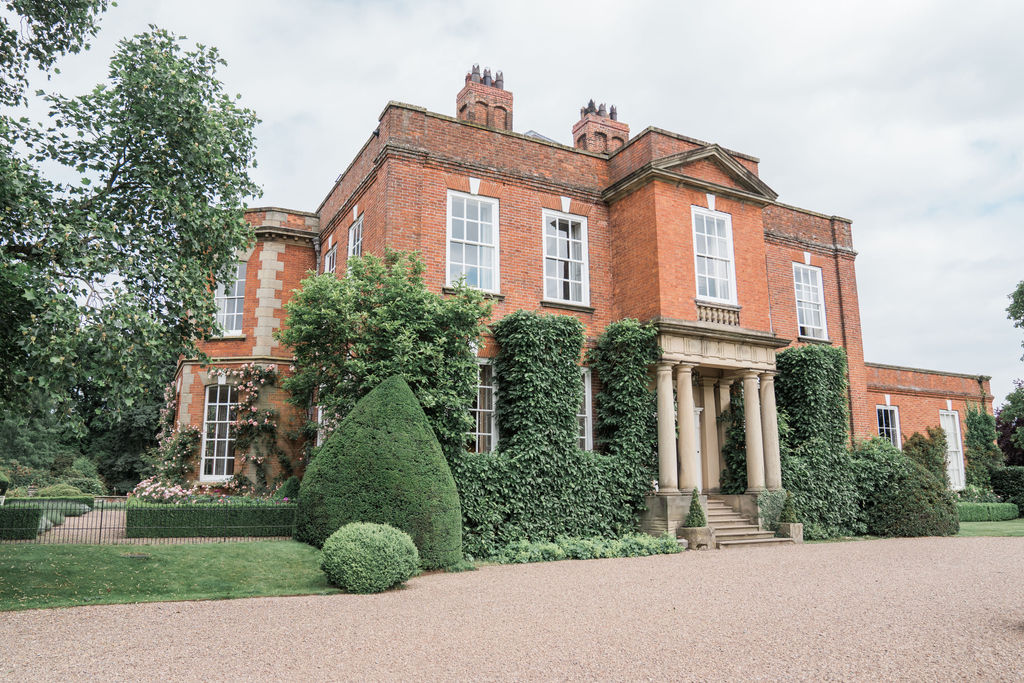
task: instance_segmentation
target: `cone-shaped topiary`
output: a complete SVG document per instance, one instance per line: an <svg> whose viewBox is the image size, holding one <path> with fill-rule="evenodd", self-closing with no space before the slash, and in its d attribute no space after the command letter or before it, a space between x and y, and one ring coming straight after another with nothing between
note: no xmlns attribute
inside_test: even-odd
<svg viewBox="0 0 1024 683"><path fill-rule="evenodd" d="M327 538L342 526L352 522L370 522L390 525L409 533L418 549L423 568L448 567L462 560L461 510L453 477L423 410L404 379L394 376L384 381L362 399L329 437L307 469L301 483L295 538L320 548Z"/></svg>
<svg viewBox="0 0 1024 683"><path fill-rule="evenodd" d="M793 524L798 523L792 499L792 493L787 491L781 512L779 518L779 523L788 523Z"/></svg>
<svg viewBox="0 0 1024 683"><path fill-rule="evenodd" d="M697 528L707 526L705 513L700 503L700 495L698 489L694 488L692 492L692 496L688 514L683 527L690 528Z"/></svg>

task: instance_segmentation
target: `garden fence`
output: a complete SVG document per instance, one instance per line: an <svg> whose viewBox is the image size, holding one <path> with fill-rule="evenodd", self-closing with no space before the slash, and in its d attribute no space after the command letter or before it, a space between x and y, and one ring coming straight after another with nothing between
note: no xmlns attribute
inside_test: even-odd
<svg viewBox="0 0 1024 683"><path fill-rule="evenodd" d="M215 503L187 504L144 504L115 496L85 496L72 498L8 498L0 508L0 543L77 544L106 544L199 543L264 539L290 538L294 531L296 505L292 503L254 505L250 502L219 501Z"/></svg>

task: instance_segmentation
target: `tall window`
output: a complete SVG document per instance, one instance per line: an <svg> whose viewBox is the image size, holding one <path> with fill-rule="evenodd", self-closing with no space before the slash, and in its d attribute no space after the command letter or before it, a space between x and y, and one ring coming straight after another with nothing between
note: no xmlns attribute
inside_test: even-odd
<svg viewBox="0 0 1024 683"><path fill-rule="evenodd" d="M234 473L235 422L238 402L236 387L224 384L207 386L202 450L201 481L215 481L229 479Z"/></svg>
<svg viewBox="0 0 1024 683"><path fill-rule="evenodd" d="M490 198L476 197L455 192L448 192L448 260L447 283L452 284L464 275L468 285L485 291L496 292L499 284L498 243L498 201Z"/></svg>
<svg viewBox="0 0 1024 683"><path fill-rule="evenodd" d="M901 440L898 408L894 406L876 406L878 433L880 437L888 439L896 448L901 448Z"/></svg>
<svg viewBox="0 0 1024 683"><path fill-rule="evenodd" d="M358 256L362 256L363 219L361 214L356 221L349 227L348 234L348 257Z"/></svg>
<svg viewBox="0 0 1024 683"><path fill-rule="evenodd" d="M697 294L699 298L724 303L736 303L735 275L731 229L731 217L727 214L711 211L698 207L692 207Z"/></svg>
<svg viewBox="0 0 1024 683"><path fill-rule="evenodd" d="M587 237L587 226L585 218L544 210L544 242L545 298L589 305Z"/></svg>
<svg viewBox="0 0 1024 683"><path fill-rule="evenodd" d="M592 411L591 406L591 372L589 368L581 368L581 377L583 385L584 395L578 415L579 427L580 431L579 436L579 447L583 450L593 450L593 444Z"/></svg>
<svg viewBox="0 0 1024 683"><path fill-rule="evenodd" d="M324 255L324 264L323 273L334 273L336 269L337 245L333 245Z"/></svg>
<svg viewBox="0 0 1024 683"><path fill-rule="evenodd" d="M478 362L478 372L477 395L474 405L471 411L474 421L473 431L468 433L472 452L485 453L495 449L497 441L497 431L495 417L495 387L492 364L484 362Z"/></svg>
<svg viewBox="0 0 1024 683"><path fill-rule="evenodd" d="M215 294L215 302L217 307L216 320L222 335L241 334L244 303L244 294L246 275L246 262L239 262L236 267L234 279L219 286Z"/></svg>
<svg viewBox="0 0 1024 683"><path fill-rule="evenodd" d="M800 336L821 339L827 339L827 332L821 270L820 268L794 263L793 267L798 323L798 332Z"/></svg>

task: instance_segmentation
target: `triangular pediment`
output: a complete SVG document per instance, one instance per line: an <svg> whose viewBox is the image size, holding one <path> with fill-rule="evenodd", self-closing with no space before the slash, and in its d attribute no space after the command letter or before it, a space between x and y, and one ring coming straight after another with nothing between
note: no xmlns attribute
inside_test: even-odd
<svg viewBox="0 0 1024 683"><path fill-rule="evenodd" d="M773 201L779 196L769 186L717 144L713 144L661 158L653 162L653 168L685 178L689 178L757 195Z"/></svg>

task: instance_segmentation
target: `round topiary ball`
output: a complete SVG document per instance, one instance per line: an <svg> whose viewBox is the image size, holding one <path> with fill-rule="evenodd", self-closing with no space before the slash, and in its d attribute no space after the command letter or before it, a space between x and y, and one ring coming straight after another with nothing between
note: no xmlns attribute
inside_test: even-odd
<svg viewBox="0 0 1024 683"><path fill-rule="evenodd" d="M381 592L406 581L417 571L419 564L419 554L411 537L406 533L389 525L357 522L345 525L329 537L323 544L321 566L332 584L352 593L372 593Z"/></svg>

